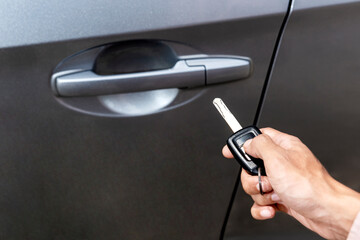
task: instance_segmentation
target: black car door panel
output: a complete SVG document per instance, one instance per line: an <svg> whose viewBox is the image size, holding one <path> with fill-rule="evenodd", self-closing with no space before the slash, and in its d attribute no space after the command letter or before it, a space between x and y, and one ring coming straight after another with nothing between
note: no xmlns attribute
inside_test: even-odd
<svg viewBox="0 0 360 240"><path fill-rule="evenodd" d="M190 1L173 2L163 1L103 1L99 2L77 1L44 1L30 4L21 0L0 2L1 19L0 60L1 108L0 123L0 172L0 239L218 239L239 169L237 162L223 159L221 149L231 132L211 104L214 97L222 97L243 125L250 125L253 121L277 37L288 6L287 1ZM52 74L60 62L80 51L101 45L138 39L143 40L153 39L179 43L197 51L193 52L183 49L177 49L182 54L231 55L249 57L254 63L253 75L244 80L193 89L178 89L177 100L191 99L180 104L175 108L135 117L113 116L97 116L65 107L56 98L50 84ZM248 212L249 205L244 204L240 207ZM244 215L242 219L247 222L249 215Z"/></svg>

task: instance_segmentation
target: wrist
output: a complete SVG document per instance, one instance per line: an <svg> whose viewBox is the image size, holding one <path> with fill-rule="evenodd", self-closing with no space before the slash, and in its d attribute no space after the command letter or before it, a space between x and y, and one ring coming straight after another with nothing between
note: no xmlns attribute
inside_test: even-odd
<svg viewBox="0 0 360 240"><path fill-rule="evenodd" d="M323 206L326 213L323 218L328 226L328 228L332 230L334 239L346 239L347 236L356 217L360 210L360 194L344 185L332 178L329 181L331 187L328 192L328 194L324 194L322 200L324 202Z"/></svg>

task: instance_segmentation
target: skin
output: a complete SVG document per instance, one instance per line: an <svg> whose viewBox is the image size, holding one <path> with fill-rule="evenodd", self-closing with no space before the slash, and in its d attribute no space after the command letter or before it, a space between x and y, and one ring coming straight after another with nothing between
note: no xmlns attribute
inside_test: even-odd
<svg viewBox="0 0 360 240"><path fill-rule="evenodd" d="M263 128L262 134L248 141L244 144L244 148L247 154L257 158L263 159L267 175L262 177L264 195L260 195L257 176L251 176L246 171L242 171L241 176L241 180L244 191L252 197L254 203L251 209L251 214L255 219L262 220L270 219L274 217L277 211L284 212L293 217L306 227L327 239L346 239L355 218L360 209L360 194L337 181L331 177L319 161L307 147L296 137L283 133L271 128ZM228 158L234 158L226 145L223 149L223 155Z"/></svg>

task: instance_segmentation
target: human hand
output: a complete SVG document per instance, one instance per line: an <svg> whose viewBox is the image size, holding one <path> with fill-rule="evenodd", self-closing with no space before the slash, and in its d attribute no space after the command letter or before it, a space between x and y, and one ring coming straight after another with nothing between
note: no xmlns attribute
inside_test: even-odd
<svg viewBox="0 0 360 240"><path fill-rule="evenodd" d="M322 236L328 239L346 239L351 227L352 223L360 209L360 194L343 185L331 177L326 170L307 147L297 138L270 128L264 128L261 135L247 141L244 145L245 151L250 155L257 158L263 159L267 175L262 177L262 185L265 195L260 195L257 176L251 176L246 171L242 171L241 176L242 185L246 193L250 195L254 201L251 211L252 216L256 219L261 220L269 219L275 216L276 211L282 211L292 216L305 226ZM223 155L228 158L234 158L226 145L223 149Z"/></svg>

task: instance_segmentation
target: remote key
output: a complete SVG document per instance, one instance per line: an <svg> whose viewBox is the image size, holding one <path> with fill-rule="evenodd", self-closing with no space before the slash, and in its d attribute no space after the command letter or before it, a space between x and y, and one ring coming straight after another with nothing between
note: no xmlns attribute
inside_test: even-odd
<svg viewBox="0 0 360 240"><path fill-rule="evenodd" d="M238 162L249 174L254 175L259 175L259 169L261 169L260 172L261 175L266 176L263 160L255 158L246 154L244 150L243 145L248 139L251 139L261 134L260 130L255 126L251 126L243 128L226 106L223 101L219 98L214 98L213 103L234 133L234 134L229 137L227 141L227 145L230 150L235 158Z"/></svg>

